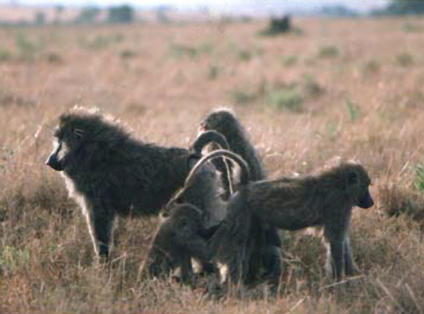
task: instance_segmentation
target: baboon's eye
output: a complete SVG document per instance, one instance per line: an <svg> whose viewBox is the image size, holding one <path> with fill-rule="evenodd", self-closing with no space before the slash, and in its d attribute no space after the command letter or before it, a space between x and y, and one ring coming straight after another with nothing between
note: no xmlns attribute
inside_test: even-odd
<svg viewBox="0 0 424 314"><path fill-rule="evenodd" d="M353 172L349 174L348 179L348 183L351 185L357 184L358 182L358 177L357 173Z"/></svg>

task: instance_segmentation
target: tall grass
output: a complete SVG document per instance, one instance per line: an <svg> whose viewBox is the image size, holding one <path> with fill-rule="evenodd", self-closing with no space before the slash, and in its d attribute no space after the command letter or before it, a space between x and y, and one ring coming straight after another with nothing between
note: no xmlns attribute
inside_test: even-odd
<svg viewBox="0 0 424 314"><path fill-rule="evenodd" d="M329 20L303 19L296 22L304 31L303 36L271 37L255 36L263 26L262 22L215 24L99 26L95 28L63 26L54 30L56 40L39 44L38 38L47 38L52 31L49 27L33 29L9 28L0 33L0 39L11 55L1 58L0 95L0 288L0 313L136 313L141 312L160 313L423 313L424 306L423 183L422 164L424 153L424 113L420 105L422 98L422 75L420 59L424 38L414 33L401 31L405 23L420 25L420 20L399 20ZM115 236L110 263L96 264L85 221L77 205L69 199L61 175L44 165L59 114L76 104L96 106L120 119L140 139L168 146L187 147L196 135L199 122L205 113L216 107L227 106L234 107L264 163L270 178L286 175L311 173L336 157L360 160L369 171L373 182L371 190L376 206L367 210L353 208L350 231L354 257L361 273L335 285L324 273L325 249L319 235L303 232L286 232L282 238L283 275L278 295L272 298L264 285L244 288L240 295L217 300L208 298L204 293L211 285L211 277L201 277L194 286L184 286L164 280L137 281L139 267L144 258L158 221L156 217L119 219L115 223ZM399 46L406 46L413 62L398 61ZM44 52L56 52L63 62L45 62ZM20 62L19 51L26 51L31 62ZM245 49L251 58L239 55Z"/></svg>

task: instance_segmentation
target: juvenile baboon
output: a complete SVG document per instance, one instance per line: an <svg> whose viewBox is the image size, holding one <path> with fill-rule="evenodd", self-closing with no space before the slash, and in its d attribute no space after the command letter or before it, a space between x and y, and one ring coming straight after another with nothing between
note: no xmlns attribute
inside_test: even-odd
<svg viewBox="0 0 424 314"><path fill-rule="evenodd" d="M234 275L232 276L233 280L239 272L238 263L234 260L236 256L238 261L243 261L244 265L248 267L249 261L244 260L242 256L246 256L245 252L248 247L251 248L258 243L250 240L253 238L249 236L251 217L250 212L246 212L242 209L244 198L240 196L244 191L239 191L232 195L229 202L236 205L227 212L227 214L219 225L214 227L213 232L204 228L201 232L203 238L209 239L208 243L209 253L212 260L217 265L222 274L224 267L220 267L221 264L230 265L234 267L230 270ZM201 166L199 161L193 168L188 176L183 188L179 191L178 196L175 197L167 204L170 214L175 206L179 206L179 202L184 198L184 194L189 190L191 186L196 184L193 176ZM242 169L241 174L241 182L246 183L249 181L249 168L243 159L237 155L230 153L226 155L227 151L223 150L218 150L220 157L229 157L236 160L238 164ZM170 233L162 233L169 236ZM169 244L172 240L168 238ZM209 156L217 153L211 153ZM249 244L246 243L249 239ZM221 243L224 238L225 240Z"/></svg>
<svg viewBox="0 0 424 314"><path fill-rule="evenodd" d="M79 203L86 218L96 255L108 257L109 244L114 216L142 215L155 215L176 190L181 187L192 165L200 156L200 152L190 153L187 149L162 147L134 139L113 119L102 115L95 110L91 110L76 106L71 112L61 115L58 128L55 133L56 147L48 158L46 164L55 170L61 171L66 183L69 194ZM196 184L184 195L188 201L205 212L203 224L207 227L218 223L225 215L224 209L216 196L220 187L220 183L213 167L209 164L202 168L196 177ZM209 137L211 141L218 141L220 145L226 145L219 134L212 132L198 139L207 143L204 137Z"/></svg>
<svg viewBox="0 0 424 314"><path fill-rule="evenodd" d="M234 113L228 109L218 109L211 112L200 122L200 131L202 132L211 130L215 130L224 136L228 142L231 151L242 157L248 165L250 170L250 179L254 181L265 179L266 175L266 172L258 154L251 143L248 134Z"/></svg>
<svg viewBox="0 0 424 314"><path fill-rule="evenodd" d="M262 162L257 152L252 144L246 131L235 114L228 109L217 109L208 114L203 120L200 125L200 131L205 131L214 130L225 136L229 144L230 150L244 159L249 167L250 173L250 180L255 181L266 179L266 172ZM250 263L249 278L254 281L260 272L261 266L265 269L267 277L279 279L281 272L281 261L280 257L281 241L276 228L267 224L261 223L262 221L253 217L254 221L251 228L251 233L253 237L258 243L253 247L259 250L253 253ZM225 170L221 161L223 159L217 159L214 164L221 171ZM224 180L224 187L228 183ZM232 163L229 167L233 170ZM228 187L224 190L229 191Z"/></svg>
<svg viewBox="0 0 424 314"><path fill-rule="evenodd" d="M156 233L147 257L140 273L144 276L149 275L149 276L158 277L169 275L175 269L180 268L181 274L181 279L184 283L189 279L192 273L191 258L193 257L203 261L208 261L211 257L209 249L206 240L202 237L203 233L202 220L202 211L196 207L187 203L174 205L169 211L168 215L159 226Z"/></svg>
<svg viewBox="0 0 424 314"><path fill-rule="evenodd" d="M250 238L250 220L245 218L253 214L257 217L273 226L286 230L297 230L309 227L323 227L325 240L329 243L327 262L335 279L340 280L344 269L346 275L352 275L357 271L353 261L348 232L349 228L352 208L356 206L363 208L369 208L374 204L369 191L370 178L363 166L352 162L345 162L318 175L293 178L284 178L276 180L250 182L246 180L247 175L242 175L242 185L237 193L229 200L227 218L223 221L211 240L214 256L221 265L221 269L228 269L231 281L238 281L246 272L246 261L249 261L252 248L249 246ZM232 153L224 150L218 150L204 157L194 166L186 180L187 187L194 183L193 176L203 163L214 158L225 156L239 162L240 158ZM236 250L229 246L230 241L240 241ZM231 221L231 228L225 227L227 221ZM243 236L239 239L232 239L239 234ZM219 259L220 255L226 258ZM218 254L220 249L223 253ZM220 233L221 228L225 229Z"/></svg>

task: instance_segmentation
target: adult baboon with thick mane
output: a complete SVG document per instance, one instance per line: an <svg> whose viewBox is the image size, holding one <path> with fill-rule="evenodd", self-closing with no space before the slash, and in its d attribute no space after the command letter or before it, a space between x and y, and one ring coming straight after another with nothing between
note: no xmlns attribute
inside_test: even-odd
<svg viewBox="0 0 424 314"><path fill-rule="evenodd" d="M251 142L245 129L234 112L226 108L221 108L212 111L200 122L200 131L205 132L214 130L224 135L228 142L231 151L242 157L249 167L251 181L266 180L266 172L262 162L257 152ZM250 280L257 279L259 273L262 267L265 271L265 276L273 279L274 282L279 279L281 272L281 259L280 255L281 245L281 241L276 228L265 223L261 220L254 217L250 232L254 240L259 242L253 247L258 250L251 254L249 269L249 276ZM227 166L222 163L222 159L217 159L213 162L219 170L225 173ZM230 169L234 170L233 164L230 162ZM228 181L224 181L225 187ZM229 186L225 190L230 191ZM213 147L214 151L217 148Z"/></svg>
<svg viewBox="0 0 424 314"><path fill-rule="evenodd" d="M211 239L212 254L216 262L220 266L223 282L227 279L228 272L232 282L238 282L245 277L253 248L250 230L251 226L251 216L255 215L262 220L278 228L294 231L308 227L323 227L325 240L329 243L327 263L335 279L340 280L344 270L346 275L352 275L357 271L353 261L348 233L352 207L357 206L363 208L369 208L374 204L369 191L370 178L363 166L353 162L347 162L317 175L294 178L284 178L275 180L254 182L248 181L248 175L242 173L241 188L230 200L228 206L228 214ZM184 184L188 187L194 184L195 173L208 160L224 156L240 164L240 157L228 151L218 150L202 158L193 168Z"/></svg>
<svg viewBox="0 0 424 314"><path fill-rule="evenodd" d="M109 252L109 244L114 216L139 215L143 216L157 214L173 193L182 186L191 167L200 157L200 151L191 152L186 149L172 147L168 148L136 140L113 118L102 115L95 109L88 109L81 107L75 107L71 111L60 116L58 128L55 133L56 146L46 162L53 169L62 172L69 194L79 203L86 218L96 254L107 257ZM205 212L203 224L206 228L216 224L225 217L225 208L216 194L220 189L220 181L213 166L209 163L199 171L192 188L187 191L185 199ZM225 139L215 131L199 139L205 142L216 141L222 146L227 146ZM204 138L209 137L209 141Z"/></svg>

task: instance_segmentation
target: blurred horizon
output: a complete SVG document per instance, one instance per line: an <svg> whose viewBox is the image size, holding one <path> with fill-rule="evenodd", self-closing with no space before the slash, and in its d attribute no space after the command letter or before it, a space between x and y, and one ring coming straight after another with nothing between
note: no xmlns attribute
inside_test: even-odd
<svg viewBox="0 0 424 314"><path fill-rule="evenodd" d="M53 1L45 0L0 0L0 6L43 7L55 7L60 6L72 8L75 7L89 7L93 6L102 8L119 5L129 5L137 9L150 9L160 7L167 7L179 10L192 10L207 9L219 11L231 11L239 9L272 10L285 10L290 13L291 12L316 10L321 7L330 6L342 6L363 13L376 8L380 8L388 4L389 0L371 0L367 1L351 0L305 0L295 1L291 0L285 1L269 0L265 1L255 0L249 0L245 1L239 0L226 1L220 0L165 0L157 1L149 0L141 2L136 0L129 0L125 1L119 0L107 0L103 1L97 0L86 1L82 0L57 0Z"/></svg>
<svg viewBox="0 0 424 314"><path fill-rule="evenodd" d="M141 2L134 0L108 0L104 1L94 0L89 1L77 0L57 0L53 1L43 0L0 0L0 25L41 25L53 23L58 24L90 24L110 22L114 23L145 22L159 22L163 23L182 22L197 22L214 21L222 19L238 19L245 20L281 17L287 15L298 17L345 17L349 18L398 14L418 14L423 13L422 2L405 7L394 6L391 0L371 0L367 1L351 0L312 0L286 1L268 0L264 1L254 0L233 0L229 1L217 0L162 0L158 1L148 0ZM115 17L110 19L110 11L114 11Z"/></svg>

